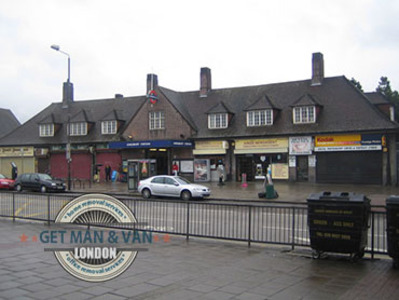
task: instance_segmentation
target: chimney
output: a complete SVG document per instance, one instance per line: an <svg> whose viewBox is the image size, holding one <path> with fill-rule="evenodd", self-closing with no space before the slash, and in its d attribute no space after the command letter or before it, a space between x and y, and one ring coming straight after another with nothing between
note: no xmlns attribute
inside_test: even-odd
<svg viewBox="0 0 399 300"><path fill-rule="evenodd" d="M63 83L63 97L62 104L63 102L63 107L67 108L69 103L72 102L73 102L74 98L73 91L74 93L73 87L73 83L72 83L69 81Z"/></svg>
<svg viewBox="0 0 399 300"><path fill-rule="evenodd" d="M155 74L147 74L147 87L146 94L148 95L151 90L155 90L158 86L158 76Z"/></svg>
<svg viewBox="0 0 399 300"><path fill-rule="evenodd" d="M201 67L200 78L200 97L207 97L209 93L211 90L211 71L209 68L205 67L203 67L202 69Z"/></svg>
<svg viewBox="0 0 399 300"><path fill-rule="evenodd" d="M311 84L312 86L321 85L324 78L324 65L323 54L321 53L313 53L312 60L312 77Z"/></svg>

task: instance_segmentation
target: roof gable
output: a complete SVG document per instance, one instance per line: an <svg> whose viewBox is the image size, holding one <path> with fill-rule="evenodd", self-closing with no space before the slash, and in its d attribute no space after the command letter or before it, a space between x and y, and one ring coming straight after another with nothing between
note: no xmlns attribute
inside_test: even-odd
<svg viewBox="0 0 399 300"><path fill-rule="evenodd" d="M69 122L73 123L84 122L90 122L88 118L88 114L87 114L86 110L83 109L77 113L69 119Z"/></svg>
<svg viewBox="0 0 399 300"><path fill-rule="evenodd" d="M272 101L268 95L264 95L261 97L253 103L245 108L244 111L260 110L271 109L279 109Z"/></svg>
<svg viewBox="0 0 399 300"><path fill-rule="evenodd" d="M291 105L292 107L305 106L321 106L320 102L316 100L316 97L309 94L304 94L296 101Z"/></svg>
<svg viewBox="0 0 399 300"><path fill-rule="evenodd" d="M39 120L38 124L54 124L56 123L55 120L54 114L50 113L52 114L50 114L45 117L40 121Z"/></svg>
<svg viewBox="0 0 399 300"><path fill-rule="evenodd" d="M112 110L101 118L100 121L126 121L123 118L123 111L116 110Z"/></svg>
<svg viewBox="0 0 399 300"><path fill-rule="evenodd" d="M225 104L221 101L205 113L209 114L220 113L224 113L233 114L231 110L227 108Z"/></svg>
<svg viewBox="0 0 399 300"><path fill-rule="evenodd" d="M0 137L2 137L6 135L15 129L19 126L20 126L20 123L12 112L8 109L0 109Z"/></svg>

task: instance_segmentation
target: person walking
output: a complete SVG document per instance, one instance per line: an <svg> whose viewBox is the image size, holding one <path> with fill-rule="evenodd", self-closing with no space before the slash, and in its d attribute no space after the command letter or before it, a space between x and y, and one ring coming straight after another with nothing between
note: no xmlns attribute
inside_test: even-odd
<svg viewBox="0 0 399 300"><path fill-rule="evenodd" d="M223 163L220 159L219 164L217 170L219 178L219 182L218 185L224 185L224 168Z"/></svg>
<svg viewBox="0 0 399 300"><path fill-rule="evenodd" d="M109 182L107 181L111 181L111 168L109 164L107 164L105 168L106 181Z"/></svg>

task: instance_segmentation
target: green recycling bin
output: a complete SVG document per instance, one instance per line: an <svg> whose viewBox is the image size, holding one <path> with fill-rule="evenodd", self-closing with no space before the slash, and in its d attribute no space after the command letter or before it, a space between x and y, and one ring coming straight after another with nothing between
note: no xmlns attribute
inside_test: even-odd
<svg viewBox="0 0 399 300"><path fill-rule="evenodd" d="M345 192L320 192L322 193L310 194L307 200L308 206L308 222L311 246L313 250L313 257L320 258L323 252L327 252L346 253L350 254L352 259L355 260L363 257L367 243L367 235L369 226L370 200L362 194L349 193Z"/></svg>

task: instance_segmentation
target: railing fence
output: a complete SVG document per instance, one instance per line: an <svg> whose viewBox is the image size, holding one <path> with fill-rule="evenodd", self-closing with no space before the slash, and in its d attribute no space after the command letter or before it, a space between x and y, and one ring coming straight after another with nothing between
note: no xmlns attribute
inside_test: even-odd
<svg viewBox="0 0 399 300"><path fill-rule="evenodd" d="M226 203L213 203L202 201L185 201L158 199L145 200L140 198L121 197L115 196L131 209L139 223L134 229L139 230L180 235L185 236L187 240L191 237L199 237L230 240L246 242L249 246L253 243L261 243L287 245L293 249L297 247L311 247L308 227L307 204L289 203L234 204ZM0 216L15 219L25 219L39 221L45 221L49 225L55 220L58 213L64 205L76 197L71 195L43 194L7 192L0 192ZM370 253L372 257L376 254L387 254L386 219L386 213L384 207L372 207L366 252Z"/></svg>

